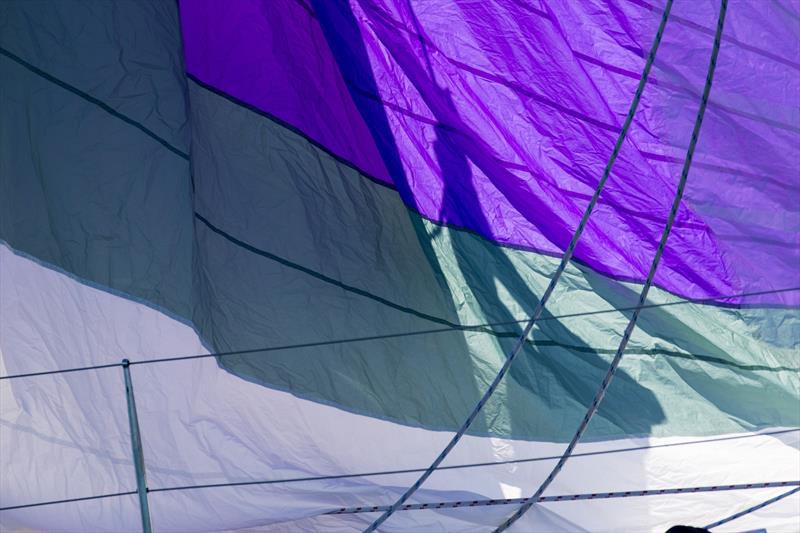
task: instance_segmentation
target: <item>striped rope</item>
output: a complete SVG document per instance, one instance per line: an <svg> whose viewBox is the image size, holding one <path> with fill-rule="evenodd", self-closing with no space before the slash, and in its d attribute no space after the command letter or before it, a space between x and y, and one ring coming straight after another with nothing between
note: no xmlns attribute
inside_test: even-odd
<svg viewBox="0 0 800 533"><path fill-rule="evenodd" d="M800 486L788 491L742 511L736 513L728 517L705 526L705 529L711 529L727 523L775 503L800 491Z"/></svg>
<svg viewBox="0 0 800 533"><path fill-rule="evenodd" d="M525 501L516 512L497 527L494 533L501 533L522 517L539 499L561 470L586 430L592 418L597 411L618 368L627 344L634 329L652 283L680 206L709 98L716 66L727 7L727 0L721 0L720 8L714 40L701 101L698 111L680 178L671 209L646 280L640 295L639 302L630 319L613 360L585 416L561 458L534 494Z"/></svg>
<svg viewBox="0 0 800 533"><path fill-rule="evenodd" d="M624 123L610 157L591 199L553 276L517 341L497 375L451 440L421 476L379 517L365 529L364 533L372 533L412 496L437 468L461 439L495 391L527 341L529 335L572 257L573 253L603 189L623 144L636 112L661 40L670 12L673 0L668 0L657 32L646 61L643 72Z"/></svg>
<svg viewBox="0 0 800 533"><path fill-rule="evenodd" d="M726 485L643 490L635 491L627 491L550 496L542 496L538 498L538 503L547 503L569 501L607 499L664 495L728 491L771 488L793 486L800 486L800 481L783 481L781 482L772 482ZM529 498L514 498L510 499L492 499L410 504L405 504L396 510L400 511L449 509L468 507L478 507L519 504L526 502ZM362 506L341 508L324 513L332 515L368 513L387 511L391 506ZM782 498L800 490L799 487L783 495ZM761 506L768 505L765 501Z"/></svg>
<svg viewBox="0 0 800 533"><path fill-rule="evenodd" d="M171 486L156 488L149 488L147 492L162 492L207 489L211 488L272 485L316 481L320 481L409 474L424 472L426 468L412 468L378 471L340 474L308 476L292 478L237 481L194 485ZM800 428L793 428L759 433L702 439L688 441L601 450L578 453L573 454L573 457L583 457L613 454L662 448L668 448L750 438L764 436L770 436L800 432ZM559 459L561 455L556 455L488 462L458 464L438 467L436 471L443 471L487 467L514 464L522 464L546 461L553 461Z"/></svg>
<svg viewBox="0 0 800 533"><path fill-rule="evenodd" d="M696 493L771 488L791 486L798 487L791 491L756 506L762 508L800 490L800 481L784 481L757 483L713 486L632 491L567 495L542 497L540 502L553 502L649 496L668 494ZM520 498L513 499L497 499L471 500L404 505L397 511L424 510L450 508L507 505L520 503L526 499ZM123 492L98 495L94 496L39 502L35 503L0 507L0 512L21 509L125 496L136 495L136 491ZM379 512L387 510L390 506L360 506L335 509L321 514L335 515ZM757 509L752 508L742 512L706 527L708 529L732 520ZM147 492L155 492L168 489L151 489Z"/></svg>

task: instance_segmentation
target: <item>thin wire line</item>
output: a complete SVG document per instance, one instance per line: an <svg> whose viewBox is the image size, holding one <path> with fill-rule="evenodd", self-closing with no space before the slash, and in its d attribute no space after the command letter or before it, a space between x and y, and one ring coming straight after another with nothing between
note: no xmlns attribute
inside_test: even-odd
<svg viewBox="0 0 800 533"><path fill-rule="evenodd" d="M761 509L779 501L800 491L800 487L795 487L795 488L758 504L736 513L728 517L705 526L705 529L709 530L713 528L724 524Z"/></svg>
<svg viewBox="0 0 800 533"><path fill-rule="evenodd" d="M178 361L236 355L243 355L262 352L307 348L394 338L399 338L422 335L454 332L469 331L488 333L484 328L488 327L520 324L529 319L520 319L511 321L494 322L472 325L454 325L447 327L398 333L366 336L293 344L202 354L169 357L131 361L131 365ZM693 303L700 303L717 300L798 291L800 287L789 288L738 294L720 297L676 301L646 305L641 308L650 308L663 307ZM572 313L562 315L539 318L538 321L544 321L636 310L636 306ZM494 332L500 334L507 332Z"/></svg>
<svg viewBox="0 0 800 533"><path fill-rule="evenodd" d="M108 498L137 494L136 490L135 491L123 492L99 495L84 497L50 501L4 507L0 507L0 511L6 511L43 506L84 501Z"/></svg>
<svg viewBox="0 0 800 533"><path fill-rule="evenodd" d="M660 489L654 489L635 491L627 491L548 496L542 496L538 498L538 503L548 503L568 501L654 496L670 494L680 494L759 489L800 485L800 481L783 481L781 482L773 482L712 486ZM511 499L489 499L426 503L406 504L396 510L400 511L427 510L433 510L446 508L477 507L518 504L525 502L528 498L513 498ZM370 513L388 510L391 506L362 506L356 507L341 508L323 513L332 515L347 514Z"/></svg>
<svg viewBox="0 0 800 533"><path fill-rule="evenodd" d="M122 363L109 363L111 364L106 364L73 368L57 370L45 371L10 375L6 376L0 376L0 380L13 379L29 377L33 377L54 374L77 372L110 368L122 366Z"/></svg>
<svg viewBox="0 0 800 533"><path fill-rule="evenodd" d="M526 319L501 322L489 322L482 324L461 326L457 328L446 328L426 329L401 333L390 333L383 335L374 335L363 337L355 337L297 344L289 344L278 346L267 346L260 348L250 348L246 350L235 350L202 354L187 355L130 361L130 365L144 365L213 357L224 357L232 355L244 355L262 352L267 352L343 344L358 342L433 334L475 330L480 332L480 328L491 326L505 326L523 323ZM789 287L789 288L766 291L746 292L724 296L716 296L712 298L700 298L645 305L642 309L699 303L728 299L798 291L800 287ZM0 380L32 377L100 369L122 366L122 363L109 363L107 364L33 372L0 376ZM540 321L554 320L627 311L632 311L637 308L633 306L565 314L539 318Z"/></svg>
<svg viewBox="0 0 800 533"><path fill-rule="evenodd" d="M527 319L520 320L460 326L456 325L448 327L391 334L386 334L319 341L232 351L131 361L130 365L179 361L236 355L243 355L263 352L278 351L353 343L416 336L427 334L449 333L464 331L493 334L499 337L517 337L513 332L493 331L487 331L486 326L494 326L518 324ZM661 350L657 353L682 357L687 356L709 362L734 366L747 370L777 370L800 371L800 369L785 367L771 367L760 365L739 365L734 362L708 356L678 352L669 353L665 350ZM635 310L631 307L574 313L540 318L538 321L542 321L630 310ZM586 349L552 341L537 342L531 339L526 342L536 346L558 346L571 350L586 350ZM790 288L771 291L762 291L729 296L727 298L757 295L759 294L800 290L800 288ZM653 304L644 307L661 307L689 303L684 301L678 301L659 304ZM598 352L605 350L601 348L589 349ZM655 353L650 350L642 353ZM613 353L610 349L605 352Z"/></svg>
<svg viewBox="0 0 800 533"><path fill-rule="evenodd" d="M732 485L663 489L658 489L635 491L578 494L541 497L540 502L551 502L650 496L668 494L693 493L760 489L800 485L800 481L783 481ZM398 511L484 506L506 505L519 503L525 500L523 497L514 499L492 499L414 504L408 504L401 507ZM76 502L110 498L137 494L136 491L123 492L99 495L86 497L56 500L0 508L0 512L5 511ZM383 511L390 507L386 506L371 506L340 508L320 514L351 514ZM798 491L800 487L789 492L760 504L761 508ZM147 492L156 492L163 489L151 489ZM735 518L724 519L729 522ZM715 527L714 523L706 528Z"/></svg>
<svg viewBox="0 0 800 533"><path fill-rule="evenodd" d="M267 485L312 481L317 481L414 473L424 472L426 468L415 468L347 474L326 475L270 480L260 480L165 487L161 488L150 488L148 492L160 492L229 487ZM572 457L582 457L638 451L662 448L683 446L742 439L763 436L771 436L795 432L800 432L800 428L794 428L753 434L722 437L681 442L660 444L577 453ZM437 471L451 470L545 461L559 459L561 455L540 457L501 461L463 464L437 467Z"/></svg>
<svg viewBox="0 0 800 533"><path fill-rule="evenodd" d="M395 338L432 334L477 330L479 333L481 328L492 326L513 325L525 322L526 318L521 320L497 322L474 325L464 325L457 328L450 327L389 334L348 338L297 344L273 346L241 350L137 360L130 361L130 365L154 364L158 363L237 355L244 355L263 352L287 350ZM708 298L684 300L654 304L644 305L642 309L701 303L718 300L799 291L800 287L792 287L767 291L760 291ZM121 366L121 362L106 364L28 373L0 376L0 380L4 380L55 374L94 370ZM565 314L556 316L540 317L538 321L545 321L636 310L636 306Z"/></svg>
<svg viewBox="0 0 800 533"><path fill-rule="evenodd" d="M502 533L518 520L536 503L559 473L571 455L575 447L582 437L603 399L616 373L628 342L635 328L655 275L680 206L700 132L711 89L719 51L727 7L727 0L721 0L719 16L702 97L693 129L682 171L668 219L663 231L645 282L640 295L637 309L635 309L625 330L616 353L600 386L585 416L579 425L572 439L559 460L550 473L531 497L526 500L513 514L496 528L494 533Z"/></svg>
<svg viewBox="0 0 800 533"><path fill-rule="evenodd" d="M461 439L506 375L515 359L525 345L528 337L571 259L574 251L609 176L631 125L644 89L669 16L673 0L668 0L657 32L644 67L643 73L636 90L628 112L608 162L591 198L554 274L517 341L501 368L488 388L450 441L426 470L397 500L392 506L365 529L364 533L370 533L374 531L394 513L396 509L403 505L429 477Z"/></svg>
<svg viewBox="0 0 800 533"><path fill-rule="evenodd" d="M557 501L646 496L662 494L673 494L689 492L700 492L764 488L793 485L800 485L800 482L772 482L756 484L684 488L585 494L579 494L563 496L542 496L537 499L541 502L553 502ZM148 364L198 358L212 357L259 352L269 350L276 350L369 340L381 339L388 336L374 336L336 341L328 341L281 347L203 354L193 356L175 357L131 362L130 364ZM435 506L441 508L482 505L498 505L518 503L524 503L530 498L518 498L503 500L482 500L458 502L443 502L436 504L419 504L403 505L401 510L410 510L431 508ZM51 505L117 497L136 494L136 491L131 491L52 501L5 507L0 507L0 511L4 511ZM755 511L800 491L800 486L785 493L710 525L705 527L710 529ZM67 373L117 367L120 363L109 364L81 367L61 370L29 373L0 377L0 379L7 379L37 376L58 373ZM597 311L545 318L544 320L577 316L581 316L633 309L636 315L641 309L648 307L656 307L697 302L698 300L683 301L632 308L611 309L604 311ZM556 456L495 463L479 463L471 465L457 465L437 468L441 470L497 464L546 460L560 458ZM318 479L332 479L357 476L378 475L382 473L372 473L368 474L354 474L313 478L299 478L295 480L280 480L255 483L274 483ZM396 336L418 335L428 333L434 333L476 328L482 326L465 326L458 328L444 328L433 330L391 335ZM253 484L253 482L242 483L155 489L150 492L182 489L232 485ZM647 448L648 447L633 448L576 454L574 456L601 454ZM722 21L727 0L722 0L723 7L718 26L717 42L722 26ZM160 142L179 155L186 156L172 147L159 138L154 136ZM395 506L372 507L372 511L389 510ZM349 512L371 512L369 511L352 511L344 509L329 514L341 514ZM428 469L415 469L413 470L386 472L384 473L417 472ZM524 322L521 320L487 325L504 325ZM532 328L526 328L526 332L520 340L522 343ZM784 291L766 291L752 294L766 294ZM540 303L543 308L545 301L550 295L551 290ZM651 447L670 446L679 445L685 443L677 443ZM701 108L705 107L708 95L704 95L704 101ZM531 326L538 317L529 321ZM796 430L785 430L777 433L783 433ZM665 23L669 6L665 11ZM720 299L721 298L709 298L708 301ZM562 272L557 272L556 281ZM711 439L705 442L723 439ZM714 46L718 49L718 41ZM716 50L712 56L716 55Z"/></svg>

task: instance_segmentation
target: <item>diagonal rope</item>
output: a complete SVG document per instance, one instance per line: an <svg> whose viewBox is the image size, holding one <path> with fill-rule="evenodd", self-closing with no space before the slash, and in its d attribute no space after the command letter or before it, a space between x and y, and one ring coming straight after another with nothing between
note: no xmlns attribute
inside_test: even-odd
<svg viewBox="0 0 800 533"><path fill-rule="evenodd" d="M703 493L708 492L748 490L793 486L797 488L724 520L706 527L708 528L725 523L753 511L767 506L800 490L800 481L780 481L729 485L652 489L634 491L589 493L540 497L540 502L555 502L653 496L669 494ZM525 498L513 498L511 499L490 499L408 504L401 507L398 511L403 511L507 505L521 503ZM21 509L118 497L137 494L136 491L123 492L59 500L53 500L34 503L0 507L0 512ZM368 513L388 510L388 506L367 506L338 508L322 513L332 515ZM149 489L148 493L175 489ZM196 488L215 487L217 485L197 486Z"/></svg>
<svg viewBox="0 0 800 533"><path fill-rule="evenodd" d="M541 496L537 501L544 503L571 501L641 497L677 494L700 493L774 488L800 485L800 481L780 481L778 482L768 482L726 485L687 487L660 489L591 493L550 496ZM458 501L406 504L400 507L397 511L431 510L470 507L480 507L517 504L524 502L527 498L463 500ZM390 506L361 506L341 508L321 514L330 514L334 515L347 514L372 513L386 510ZM800 486L792 491L759 505L763 506L800 490Z"/></svg>
<svg viewBox="0 0 800 533"><path fill-rule="evenodd" d="M618 368L627 344L634 329L652 283L680 206L702 124L710 93L718 55L727 7L727 0L721 0L719 16L702 97L695 122L679 182L668 219L664 229L639 299L639 304L632 314L613 360L585 416L561 458L548 476L532 496L527 499L516 512L499 526L494 533L499 533L507 529L527 512L539 499L561 470L586 430L592 418L597 411Z"/></svg>
<svg viewBox="0 0 800 533"><path fill-rule="evenodd" d="M668 19L673 0L667 0L661 21L644 67L643 73L636 90L624 123L603 174L562 258L542 297L537 304L534 311L501 369L467 418L448 444L415 483L404 492L391 507L373 522L363 533L372 533L414 494L442 462L456 445L471 425L485 404L493 394L527 341L528 337L571 258L584 229L604 187L630 128L645 86Z"/></svg>
<svg viewBox="0 0 800 533"><path fill-rule="evenodd" d="M727 523L775 503L800 491L800 486L799 486L786 492L739 512L705 526L705 529L711 529Z"/></svg>

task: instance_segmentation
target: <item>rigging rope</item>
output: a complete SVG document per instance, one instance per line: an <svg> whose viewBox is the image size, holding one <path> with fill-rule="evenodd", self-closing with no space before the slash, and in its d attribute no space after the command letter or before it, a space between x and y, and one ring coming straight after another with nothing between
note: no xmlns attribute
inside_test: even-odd
<svg viewBox="0 0 800 533"><path fill-rule="evenodd" d="M0 511L6 511L58 504L79 502L125 496L130 495L136 495L138 491L128 491L126 492L122 492L83 497L58 500L54 500L34 503L8 506L4 507L0 507Z"/></svg>
<svg viewBox="0 0 800 533"><path fill-rule="evenodd" d="M775 503L780 500L790 496L800 491L800 486L799 486L786 492L739 512L705 526L705 529L711 529L727 523Z"/></svg>
<svg viewBox="0 0 800 533"><path fill-rule="evenodd" d="M712 492L770 488L800 485L800 481L782 481L780 482L772 482L726 485L643 490L577 494L539 497L538 503L554 502L651 496L670 494L679 494ZM400 507L397 511L428 510L445 509L465 507L478 507L517 504L525 502L528 498L465 500L460 501L406 504ZM364 506L343 508L325 513L334 515L345 514L372 513L387 510L389 506ZM777 498L785 497L800 490L799 487ZM764 506L777 500L773 500L758 505Z"/></svg>
<svg viewBox="0 0 800 533"><path fill-rule="evenodd" d="M590 201L554 274L517 341L497 375L451 440L421 476L396 500L394 504L371 524L363 533L370 533L374 531L414 494L448 455L466 432L499 385L525 344L528 337L571 258L579 240L610 174L631 125L644 89L669 16L673 0L668 0L646 61L642 75L612 153Z"/></svg>
<svg viewBox="0 0 800 533"><path fill-rule="evenodd" d="M156 488L150 488L148 492L160 492L205 489L210 488L244 486L270 485L302 482L331 480L418 473L424 472L426 468L415 468L353 473L309 476L293 478L258 480L237 481L196 485L171 486ZM800 428L794 428L758 433L695 440L661 444L653 444L641 446L592 451L573 454L573 457L582 457L667 448L757 437L778 435L782 434L800 432ZM525 463L558 460L559 456L545 456L499 461L438 466L437 471L442 471Z"/></svg>
<svg viewBox="0 0 800 533"><path fill-rule="evenodd" d="M129 364L134 365L150 364L236 355L244 355L265 352L324 346L421 335L442 333L466 330L479 330L484 327L519 324L528 319L498 322L467 326L462 326L459 330L451 327L388 334L347 338L305 343L271 346L241 350L179 356L172 356L148 359L131 360ZM642 306L642 309L666 307L696 303L706 303L720 300L798 291L800 286L766 291L761 291L698 299L688 299ZM122 366L121 362L96 365L16 374L0 376L0 380L6 380L47 375L95 370ZM540 321L552 320L635 310L636 306L564 314L545 317L540 317Z"/></svg>
<svg viewBox="0 0 800 533"><path fill-rule="evenodd" d="M721 0L715 36L702 96L679 182L668 219L664 229L639 299L639 305L634 311L624 333L617 351L601 384L585 416L561 458L551 472L532 496L525 500L518 510L499 526L494 533L501 533L522 517L539 499L561 470L586 430L592 418L597 411L618 368L628 342L637 322L654 277L680 206L709 98L716 66L727 7L727 0Z"/></svg>
<svg viewBox="0 0 800 533"><path fill-rule="evenodd" d="M771 499L745 511L706 527L707 529L722 524L766 506L788 496L800 490L800 481L781 481L777 482L769 482L727 485L627 491L549 496L541 497L540 502L552 502L651 496L660 495L745 490L797 486L793 490ZM397 511L425 510L432 509L506 505L520 503L526 498L516 498L512 499L491 499L425 503L404 505ZM138 491L130 491L85 497L40 502L28 504L0 507L0 512L5 511L117 497L132 495L136 495ZM322 513L332 515L366 513L388 510L388 506L367 506L340 508ZM208 488L230 486L226 485L213 485L199 486L196 488ZM168 491L174 489L149 489L148 492Z"/></svg>

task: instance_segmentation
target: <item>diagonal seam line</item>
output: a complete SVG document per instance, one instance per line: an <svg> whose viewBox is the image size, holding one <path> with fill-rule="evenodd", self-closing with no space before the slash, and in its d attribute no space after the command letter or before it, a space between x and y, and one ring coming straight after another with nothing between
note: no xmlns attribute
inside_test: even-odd
<svg viewBox="0 0 800 533"><path fill-rule="evenodd" d="M227 101L231 104L268 120L300 137L314 147L341 164L355 171L359 177L385 188L396 192L397 188L393 183L387 182L375 177L359 167L354 163L338 155L295 126L272 114L235 97L187 72L187 77L196 86ZM496 247L535 253L549 257L557 258L561 257L558 253L530 246L497 241L493 240L470 228L452 223L437 220L420 212L411 206L404 204L405 209L414 214L435 225L470 234ZM792 308L792 304L751 304L722 302L724 297L702 299L704 303L722 308L743 308L754 306L761 308L773 307L778 308ZM640 284L641 280L629 276L613 275L599 273L591 264L578 258L572 258L573 262L581 265L605 277L616 281ZM663 291L682 298L686 297L653 283ZM712 168L727 172L740 173L742 172L721 167ZM713 167L704 163L695 163L695 166ZM764 176L753 176L763 180ZM519 323L525 323L523 318ZM656 154L645 154L651 156Z"/></svg>
<svg viewBox="0 0 800 533"><path fill-rule="evenodd" d="M455 331L471 331L488 334L498 338L519 338L519 334L512 331L497 331L490 326L507 324L462 325L397 303L367 291L344 283L307 267L300 265L282 257L256 247L233 236L216 226L197 212L194 216L211 230L232 243L253 253L274 261L282 265L304 273L326 283L330 284L352 293L372 300L397 310L428 321L448 326L448 328L436 332ZM743 370L790 371L796 370L789 367L771 367L764 365L744 365L717 357L699 354L695 354L659 349L645 349L635 352L648 355L664 355L687 359L693 359L740 368ZM616 350L576 346L554 341L537 341L525 337L525 343L532 346L553 347L562 347L570 350L587 353L600 353L613 354ZM363 340L377 340L378 336L364 337ZM306 343L297 347L310 347L317 343ZM536 319L539 321L563 317L546 317ZM512 322L516 324L523 323L526 319ZM333 344L335 341L324 341ZM576 316L584 316L577 312ZM636 306L629 309L635 310Z"/></svg>
<svg viewBox="0 0 800 533"><path fill-rule="evenodd" d="M94 104L116 117L135 127L149 136L177 155L188 160L188 155L173 146L165 140L139 123L116 111L101 101L63 82L28 63L4 49L0 48L0 53L31 71ZM72 502L134 494L135 492L118 493L41 503L0 508L0 510L5 510L59 503ZM797 492L800 488L796 488L789 492L776 498L779 499ZM577 498L569 497L552 497L555 498ZM547 501L550 497L545 497L543 501ZM445 320L441 323L450 323ZM762 503L758 508L764 507ZM773 499L769 503L777 500Z"/></svg>
<svg viewBox="0 0 800 533"><path fill-rule="evenodd" d="M4 48L0 47L0 55L4 56L33 73L48 81L102 109L111 115L134 127L147 135L169 150L183 159L189 161L189 155L171 144L166 140L142 124L119 112L104 102L44 71Z"/></svg>
<svg viewBox="0 0 800 533"><path fill-rule="evenodd" d="M292 124L270 112L259 108L224 91L204 81L194 74L187 71L185 76L198 87L256 115L263 117L295 134L339 163L351 169L364 178L376 184L391 190L398 191L393 183L385 181L360 168L356 164L337 154L323 144Z"/></svg>
<svg viewBox="0 0 800 533"><path fill-rule="evenodd" d="M375 301L392 308L418 317L429 321L455 328L463 327L457 323L401 305L357 287L349 285L311 269L269 252L258 248L231 235L216 226L199 213L195 212L195 217L212 231L234 244L252 253L269 259L289 268L299 271L324 282L338 287L344 290Z"/></svg>
<svg viewBox="0 0 800 533"><path fill-rule="evenodd" d="M741 517L766 507L798 492L800 492L800 486L799 486L786 492L769 499L723 519L717 521L705 526L705 529L709 530L737 519Z"/></svg>
<svg viewBox="0 0 800 533"><path fill-rule="evenodd" d="M613 379L621 361L628 342L634 330L654 278L674 222L681 204L683 194L690 170L693 156L699 137L712 86L721 40L727 8L727 0L721 0L716 30L701 101L693 128L683 167L669 216L663 231L649 270L648 275L640 295L638 304L627 325L617 351L599 388L595 395L589 408L562 456L552 470L532 496L526 499L518 509L495 529L493 533L500 533L506 530L526 513L540 498L559 473L571 455L598 409Z"/></svg>
<svg viewBox="0 0 800 533"><path fill-rule="evenodd" d="M591 198L555 272L517 341L494 379L453 437L428 468L397 500L394 504L365 529L363 533L372 533L411 497L448 455L464 435L501 382L520 352L566 267L570 261L579 240L606 183L632 123L653 64L672 6L672 0L668 0L662 17L628 112L608 162Z"/></svg>

